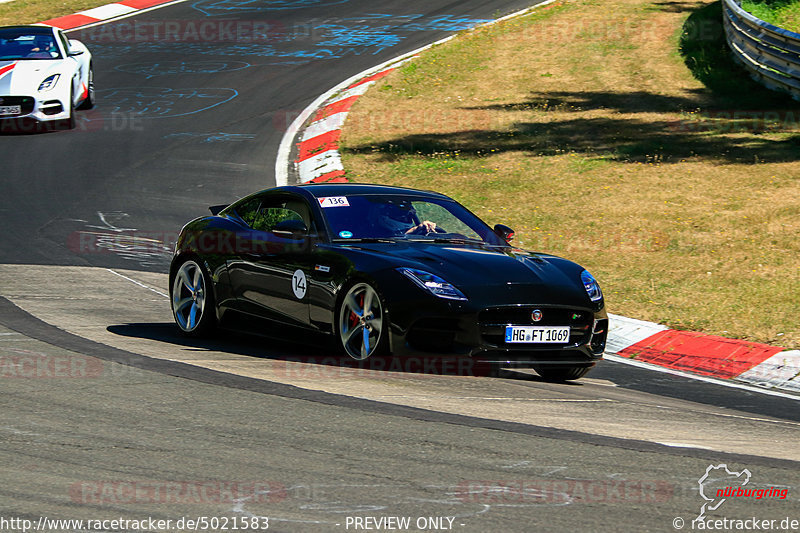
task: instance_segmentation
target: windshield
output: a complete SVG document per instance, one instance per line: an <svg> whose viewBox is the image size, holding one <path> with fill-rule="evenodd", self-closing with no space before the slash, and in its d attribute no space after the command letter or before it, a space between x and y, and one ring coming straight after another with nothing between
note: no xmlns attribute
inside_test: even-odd
<svg viewBox="0 0 800 533"><path fill-rule="evenodd" d="M0 30L0 60L43 59L60 59L61 55L54 37L49 29L12 28Z"/></svg>
<svg viewBox="0 0 800 533"><path fill-rule="evenodd" d="M497 245L507 245L486 224L455 201L403 195L350 195L346 196L317 198L332 234L332 238L337 241L368 240L373 239L384 240L388 239L446 241L471 241Z"/></svg>

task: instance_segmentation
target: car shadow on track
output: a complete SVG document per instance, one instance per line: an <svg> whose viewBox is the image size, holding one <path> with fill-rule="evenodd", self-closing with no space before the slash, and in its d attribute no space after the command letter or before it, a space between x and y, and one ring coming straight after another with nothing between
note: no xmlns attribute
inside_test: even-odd
<svg viewBox="0 0 800 533"><path fill-rule="evenodd" d="M5 119L0 122L0 137L5 136L15 136L36 135L56 132L70 129L63 122L53 123L43 123L30 119L21 118L23 119Z"/></svg>
<svg viewBox="0 0 800 533"><path fill-rule="evenodd" d="M130 323L107 326L106 330L118 336L151 340L186 350L231 354L282 362L288 365L306 365L320 369L317 373L328 376L334 373L352 374L361 372L365 376L379 376L381 372L421 375L501 378L513 380L540 382L546 381L528 369L502 368L496 365L464 357L429 354L410 356L375 356L359 361L340 354L331 340L321 335L309 336L308 332L287 334L285 329L279 335L257 335L236 330L218 330L208 337L200 338L184 336L173 323ZM568 385L581 385L575 382L567 382ZM305 373L313 375L313 370Z"/></svg>

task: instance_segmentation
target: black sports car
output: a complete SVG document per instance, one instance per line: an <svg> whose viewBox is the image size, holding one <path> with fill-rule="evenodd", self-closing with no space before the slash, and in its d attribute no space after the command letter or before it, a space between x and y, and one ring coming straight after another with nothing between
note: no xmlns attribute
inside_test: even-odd
<svg viewBox="0 0 800 533"><path fill-rule="evenodd" d="M609 325L602 293L595 279L583 267L559 257L522 251L509 244L514 232L503 224L491 228L460 204L445 195L419 190L360 184L319 184L274 188L253 194L227 206L211 207L212 215L189 222L181 231L170 270L170 287L173 315L182 332L197 336L217 325L245 317L265 319L333 335L344 352L358 361L380 353L402 356L421 353L456 354L494 363L531 365L546 379L565 380L581 378L603 355Z"/></svg>

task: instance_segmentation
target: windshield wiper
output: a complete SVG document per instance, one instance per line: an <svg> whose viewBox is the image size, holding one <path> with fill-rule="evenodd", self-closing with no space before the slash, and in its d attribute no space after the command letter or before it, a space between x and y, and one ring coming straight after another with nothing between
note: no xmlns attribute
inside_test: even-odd
<svg viewBox="0 0 800 533"><path fill-rule="evenodd" d="M394 243L399 242L395 239L386 237L387 238L346 238L332 239L333 242L340 243Z"/></svg>
<svg viewBox="0 0 800 533"><path fill-rule="evenodd" d="M448 237L433 237L431 238L420 238L408 239L406 240L417 242L449 243L462 244L468 244L472 243L479 244L487 244L483 241L474 239L464 238Z"/></svg>

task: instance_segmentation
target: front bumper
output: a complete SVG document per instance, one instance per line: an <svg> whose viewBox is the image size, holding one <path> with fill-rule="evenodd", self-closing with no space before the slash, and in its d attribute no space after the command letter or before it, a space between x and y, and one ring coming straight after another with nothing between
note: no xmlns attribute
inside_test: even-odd
<svg viewBox="0 0 800 533"><path fill-rule="evenodd" d="M2 106L20 106L21 112L17 114L0 116L0 120L34 120L40 122L47 122L66 119L70 117L70 108L68 97L62 99L54 95L45 99L40 99L30 96L2 96Z"/></svg>
<svg viewBox="0 0 800 533"><path fill-rule="evenodd" d="M603 306L593 309L589 307L565 304L518 302L481 306L467 301L446 300L432 297L417 301L402 300L393 302L389 309L391 323L392 351L395 355L417 355L421 353L452 354L469 356L476 360L502 363L544 365L592 365L601 358L605 348L608 330L608 316ZM569 326L569 341L562 344L538 343L506 343L505 338L505 326ZM531 316L534 310L542 311L542 320L534 322Z"/></svg>

